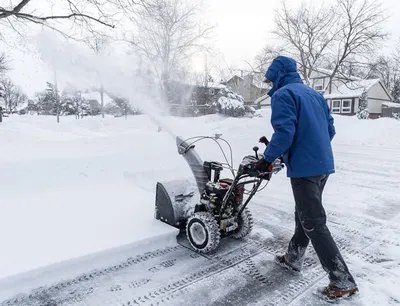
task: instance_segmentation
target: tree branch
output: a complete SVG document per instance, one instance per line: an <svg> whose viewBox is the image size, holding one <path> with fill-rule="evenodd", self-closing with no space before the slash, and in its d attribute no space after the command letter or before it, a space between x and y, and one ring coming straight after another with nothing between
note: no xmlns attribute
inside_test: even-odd
<svg viewBox="0 0 400 306"><path fill-rule="evenodd" d="M2 12L2 14L0 14L0 19L9 17L10 16L14 16L17 18L25 19L30 21L33 22L37 22L41 23L49 20L60 19L68 19L80 17L94 21L111 28L114 28L115 26L103 21L102 21L98 18L93 17L89 15L81 13L73 13L66 15L57 15L42 17L36 16L29 14L16 12L12 11L8 11L0 8L0 12Z"/></svg>

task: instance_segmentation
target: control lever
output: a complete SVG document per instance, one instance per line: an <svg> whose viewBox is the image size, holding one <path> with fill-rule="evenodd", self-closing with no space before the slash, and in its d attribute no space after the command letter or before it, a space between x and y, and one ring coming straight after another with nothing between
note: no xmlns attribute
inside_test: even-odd
<svg viewBox="0 0 400 306"><path fill-rule="evenodd" d="M262 136L259 140L260 143L263 143L267 146L269 144L269 140L264 136Z"/></svg>
<svg viewBox="0 0 400 306"><path fill-rule="evenodd" d="M258 160L258 153L259 147L255 146L254 148L253 146L253 150L255 151L255 156Z"/></svg>

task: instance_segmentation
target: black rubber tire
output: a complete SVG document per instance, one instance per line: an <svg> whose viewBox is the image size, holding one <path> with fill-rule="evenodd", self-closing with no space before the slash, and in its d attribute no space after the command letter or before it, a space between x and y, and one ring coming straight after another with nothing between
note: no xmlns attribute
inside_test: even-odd
<svg viewBox="0 0 400 306"><path fill-rule="evenodd" d="M246 206L239 217L238 215L238 228L233 232L232 237L236 239L241 239L247 237L251 232L253 228L254 221L252 215L250 211Z"/></svg>
<svg viewBox="0 0 400 306"><path fill-rule="evenodd" d="M186 235L188 240L191 245L197 252L204 253L208 253L216 249L220 242L221 236L219 227L218 223L212 214L208 212L197 212L188 219L186 226ZM195 237L197 229L201 231L201 235L203 239L199 242L199 237Z"/></svg>

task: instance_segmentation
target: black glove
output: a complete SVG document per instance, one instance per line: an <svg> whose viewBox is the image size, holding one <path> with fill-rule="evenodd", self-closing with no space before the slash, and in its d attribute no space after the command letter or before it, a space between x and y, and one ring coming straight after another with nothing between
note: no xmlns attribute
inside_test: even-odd
<svg viewBox="0 0 400 306"><path fill-rule="evenodd" d="M256 170L257 170L261 172L271 172L272 170L272 164L268 162L263 158L261 158L256 164Z"/></svg>
<svg viewBox="0 0 400 306"><path fill-rule="evenodd" d="M263 143L267 146L269 143L268 139L264 136L262 136L259 140L260 143Z"/></svg>

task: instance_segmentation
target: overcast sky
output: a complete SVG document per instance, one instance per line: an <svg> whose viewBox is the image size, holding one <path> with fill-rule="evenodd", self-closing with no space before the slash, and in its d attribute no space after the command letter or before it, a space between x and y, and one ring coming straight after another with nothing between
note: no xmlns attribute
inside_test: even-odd
<svg viewBox="0 0 400 306"><path fill-rule="evenodd" d="M210 23L216 24L216 37L214 40L214 44L219 53L222 54L228 65L239 68L248 68L244 61L246 60L251 61L263 47L266 43L269 36L269 31L274 27L274 11L280 6L280 1L252 0L204 0L208 3L207 10L207 17ZM0 41L0 51L5 50L11 54L13 70L11 73L12 78L23 87L30 97L35 91L42 90L46 85L45 80L52 77L51 71L45 69L38 58L33 57L23 47L18 50L5 46ZM391 50L400 37L400 27L398 26L400 18L400 0L383 0L383 4L391 15L385 26L392 34L389 42L381 48L387 52ZM300 0L287 0L288 6L293 7L299 5ZM200 69L202 65L201 61L197 61L197 68ZM322 1L316 0L310 0L311 3L319 3ZM335 0L324 0L329 3ZM0 4L3 2L9 0L0 0Z"/></svg>
<svg viewBox="0 0 400 306"><path fill-rule="evenodd" d="M214 20L218 26L218 40L217 44L218 48L225 56L228 61L237 64L242 64L243 59L251 60L264 46L269 36L268 33L274 26L274 11L280 7L280 0L269 1L263 0L244 0L240 1L224 0L208 0L211 20ZM400 37L400 0L382 0L383 4L391 15L385 26L393 34L388 44L392 49L394 44ZM311 4L334 3L336 0L309 0ZM301 0L286 0L289 7L295 7L300 5Z"/></svg>

